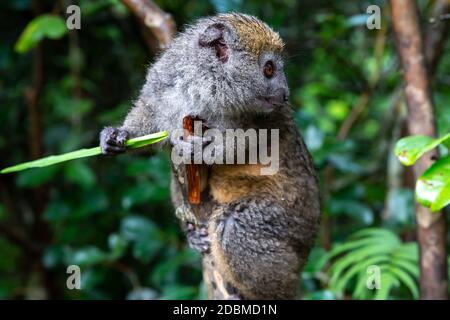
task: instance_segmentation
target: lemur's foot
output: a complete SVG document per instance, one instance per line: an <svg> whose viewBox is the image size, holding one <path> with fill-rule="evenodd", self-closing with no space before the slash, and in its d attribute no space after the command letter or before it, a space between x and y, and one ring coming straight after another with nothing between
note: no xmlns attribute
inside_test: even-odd
<svg viewBox="0 0 450 320"><path fill-rule="evenodd" d="M183 205L176 209L176 217L181 221L182 225L185 229L188 242L189 246L193 249L203 253L209 252L210 246L210 242L208 237L208 233L206 225L200 223L189 206Z"/></svg>
<svg viewBox="0 0 450 320"><path fill-rule="evenodd" d="M103 154L108 155L112 155L121 153L125 152L126 147L124 143L128 140L129 134L126 130L121 129L112 127L105 127L100 134L100 147Z"/></svg>
<svg viewBox="0 0 450 320"><path fill-rule="evenodd" d="M210 241L208 236L208 232L206 226L202 226L198 228L196 228L193 224L189 223L187 225L187 237L188 243L191 248L200 252L201 253L208 253L210 249Z"/></svg>
<svg viewBox="0 0 450 320"><path fill-rule="evenodd" d="M189 223L193 225L194 225L194 227L199 225L199 222L190 207L186 205L181 205L176 209L175 213L176 217L180 220L183 226L185 226Z"/></svg>

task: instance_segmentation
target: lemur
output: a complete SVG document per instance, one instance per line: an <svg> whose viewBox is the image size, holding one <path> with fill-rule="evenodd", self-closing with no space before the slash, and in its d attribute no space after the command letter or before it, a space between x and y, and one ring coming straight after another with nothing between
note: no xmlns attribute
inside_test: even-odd
<svg viewBox="0 0 450 320"><path fill-rule="evenodd" d="M105 127L100 135L100 146L104 154L117 154L125 151L125 141L130 138L164 130L171 132L182 128L183 117L188 115L202 119L206 126L223 132L227 129L279 129L279 170L273 175L261 175L261 163L203 165L202 175L202 202L199 206L205 214L201 222L192 212L192 207L187 200L183 166L173 165L171 188L173 202L191 246L202 252L205 266L204 277L208 287L209 297L217 299L289 299L297 297L300 273L313 244L319 223L320 207L318 182L312 159L293 120L293 110L288 100L289 92L283 68L282 52L284 44L279 35L256 17L244 14L228 13L200 19L177 36L170 45L148 69L145 84L121 127ZM175 137L171 135L166 146L194 153L193 143L207 145L210 141L201 137Z"/></svg>

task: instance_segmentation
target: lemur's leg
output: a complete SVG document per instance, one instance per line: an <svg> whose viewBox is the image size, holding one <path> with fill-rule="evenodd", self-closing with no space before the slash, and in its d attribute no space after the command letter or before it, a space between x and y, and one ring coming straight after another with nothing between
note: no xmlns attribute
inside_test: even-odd
<svg viewBox="0 0 450 320"><path fill-rule="evenodd" d="M210 249L210 242L209 240L207 226L199 221L198 220L188 205L182 205L177 208L175 213L177 217L180 221L185 230L189 246L194 249L202 253L208 253Z"/></svg>
<svg viewBox="0 0 450 320"><path fill-rule="evenodd" d="M211 254L217 269L227 282L237 289L237 295L248 299L282 299L295 297L298 284L299 270L299 260L289 238L286 234L289 218L284 208L274 199L268 197L235 201L214 212L209 225L209 229L211 244Z"/></svg>
<svg viewBox="0 0 450 320"><path fill-rule="evenodd" d="M205 284L207 288L208 295L208 299L215 300L240 300L243 298L238 295L236 289L228 282L225 279L220 273L215 266L214 260L211 254L203 255L203 276Z"/></svg>

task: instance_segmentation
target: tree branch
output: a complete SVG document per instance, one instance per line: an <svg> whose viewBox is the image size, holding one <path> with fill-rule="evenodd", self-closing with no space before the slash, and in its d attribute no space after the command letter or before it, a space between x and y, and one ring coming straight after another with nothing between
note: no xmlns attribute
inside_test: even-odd
<svg viewBox="0 0 450 320"><path fill-rule="evenodd" d="M12 243L15 244L21 248L28 254L30 254L35 255L40 253L41 251L38 245L37 245L32 242L23 234L16 230L11 228L10 226L5 226L7 225L0 224L0 237L2 236Z"/></svg>
<svg viewBox="0 0 450 320"><path fill-rule="evenodd" d="M171 15L162 10L150 0L121 0L138 18L152 33L157 40L160 48L163 49L167 47L171 41L176 31L176 25ZM146 41L148 46L151 47L152 45L148 39Z"/></svg>
<svg viewBox="0 0 450 320"><path fill-rule="evenodd" d="M426 30L425 45L425 55L428 66L429 77L432 78L436 70L439 59L442 54L446 38L447 38L449 30L449 19L445 18L450 12L450 1L446 0L438 0L433 7L431 16L428 21L429 23Z"/></svg>
<svg viewBox="0 0 450 320"><path fill-rule="evenodd" d="M407 123L410 134L414 135L419 134L430 136L435 136L435 124L430 86L419 24L416 2L411 0L390 0L394 31L396 39L397 49L402 65L408 113ZM432 213L429 209L417 204L416 208L417 230L420 255L420 264L421 270L420 281L421 299L447 299L447 261L445 243L446 232L445 217L442 213ZM437 157L437 150L435 149L419 159L413 167L415 180L419 178L423 171L432 165L432 158Z"/></svg>

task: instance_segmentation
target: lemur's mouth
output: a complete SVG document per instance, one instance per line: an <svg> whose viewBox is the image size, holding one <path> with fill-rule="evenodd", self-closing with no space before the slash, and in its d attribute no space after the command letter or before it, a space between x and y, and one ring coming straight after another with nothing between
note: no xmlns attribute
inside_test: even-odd
<svg viewBox="0 0 450 320"><path fill-rule="evenodd" d="M258 99L260 101L263 108L271 111L272 110L277 107L281 107L287 103L288 99L287 93L285 89L283 88L279 88L275 90L272 90L269 94L265 95L261 95Z"/></svg>
<svg viewBox="0 0 450 320"><path fill-rule="evenodd" d="M261 97L257 99L260 101L262 107L266 109L271 110L277 107L279 107L283 106L286 102L287 100L282 99L284 100L277 98L279 97Z"/></svg>

